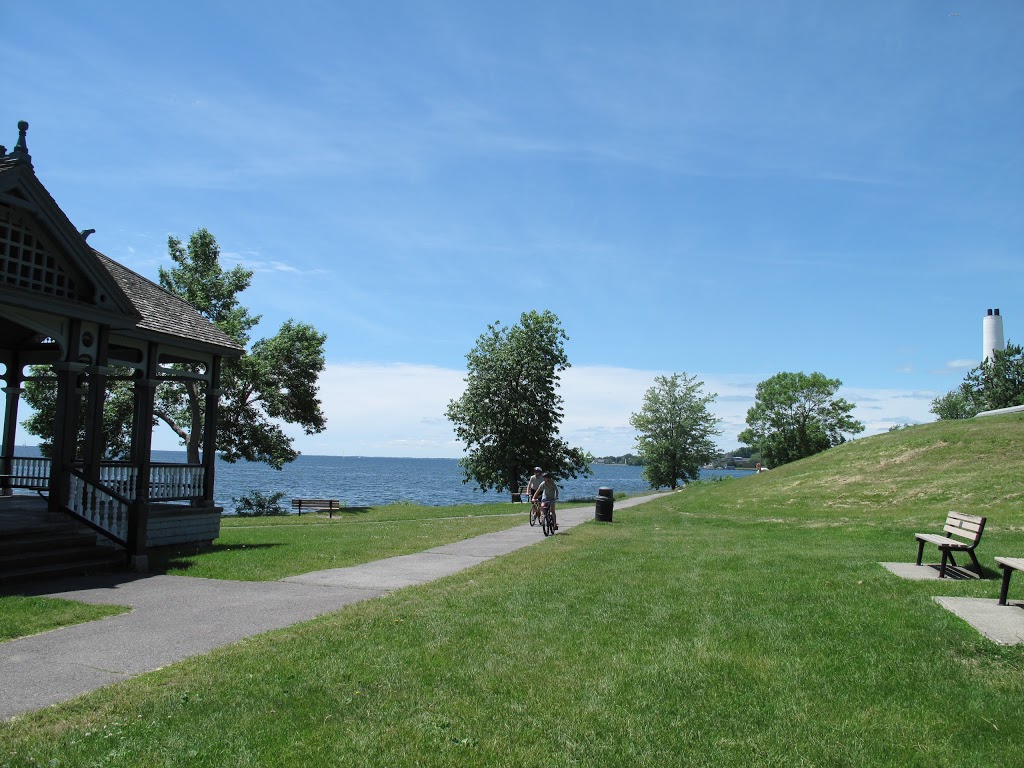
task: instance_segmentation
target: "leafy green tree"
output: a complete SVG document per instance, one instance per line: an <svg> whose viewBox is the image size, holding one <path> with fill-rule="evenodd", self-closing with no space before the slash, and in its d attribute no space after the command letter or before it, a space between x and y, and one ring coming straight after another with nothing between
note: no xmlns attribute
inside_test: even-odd
<svg viewBox="0 0 1024 768"><path fill-rule="evenodd" d="M940 420L965 419L974 417L981 409L975 401L974 394L963 382L959 387L944 395L938 396L932 400L930 411Z"/></svg>
<svg viewBox="0 0 1024 768"><path fill-rule="evenodd" d="M243 358L223 360L217 448L228 462L240 459L267 463L278 469L299 456L280 423L299 424L308 435L322 432L327 425L318 397L317 380L325 365L323 348L327 337L308 324L288 320L273 337L256 341ZM159 269L159 285L190 303L201 314L242 345L249 346L249 332L261 320L239 302L238 295L250 285L253 272L240 266L225 271L220 263L220 249L213 235L203 228L192 234L187 247L174 237L167 239L172 267ZM158 388L155 415L176 433L185 447L189 463L199 463L205 403L202 385L195 381L165 382ZM104 411L105 443L108 455L124 456L130 445L131 390L127 382L113 382L108 390ZM36 412L24 425L32 433L48 441L54 416L53 395L43 392L52 383L36 382L26 385L26 399ZM185 372L194 366L180 364L176 367Z"/></svg>
<svg viewBox="0 0 1024 768"><path fill-rule="evenodd" d="M984 411L1024 405L1024 347L1007 342L1004 350L998 350L969 372L959 387L944 395L936 397L932 402L930 411L942 420L970 418Z"/></svg>
<svg viewBox="0 0 1024 768"><path fill-rule="evenodd" d="M519 323L510 327L497 322L490 325L467 356L466 389L460 398L449 402L445 415L453 424L456 435L466 446L466 455L460 461L466 483L473 481L479 489L516 492L534 466L540 466L558 478L589 476L592 457L581 449L571 447L557 435L563 416L561 396L557 392L559 373L570 367L563 347L567 337L557 316L549 311L522 313Z"/></svg>
<svg viewBox="0 0 1024 768"><path fill-rule="evenodd" d="M700 466L707 463L717 452L711 436L721 434L715 427L718 421L707 409L718 395L702 393L703 384L694 377L675 373L670 376L655 377L655 385L647 390L641 411L630 416L630 424L638 431L637 446L644 467L642 474L652 488L669 487L675 489L680 481L686 482L698 479Z"/></svg>
<svg viewBox="0 0 1024 768"><path fill-rule="evenodd" d="M980 365L970 371L965 378L964 384L972 394L980 412L1016 406L1024 404L1024 347L1007 342L1005 349L996 351Z"/></svg>
<svg viewBox="0 0 1024 768"><path fill-rule="evenodd" d="M842 382L837 379L830 379L818 372L810 374L782 372L758 384L755 397L755 405L748 410L746 420L747 428L737 436L741 442L759 447L762 458L769 466L778 466L818 453L846 441L844 433L855 434L864 431L864 425L849 415L856 405L834 396Z"/></svg>

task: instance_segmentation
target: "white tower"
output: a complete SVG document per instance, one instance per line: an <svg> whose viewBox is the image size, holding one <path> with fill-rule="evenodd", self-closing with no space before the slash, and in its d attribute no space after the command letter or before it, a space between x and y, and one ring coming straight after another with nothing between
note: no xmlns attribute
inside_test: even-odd
<svg viewBox="0 0 1024 768"><path fill-rule="evenodd" d="M1003 351L1005 348L1003 329L1003 321L998 308L996 309L988 309L983 321L983 354L982 361L992 357L995 351Z"/></svg>

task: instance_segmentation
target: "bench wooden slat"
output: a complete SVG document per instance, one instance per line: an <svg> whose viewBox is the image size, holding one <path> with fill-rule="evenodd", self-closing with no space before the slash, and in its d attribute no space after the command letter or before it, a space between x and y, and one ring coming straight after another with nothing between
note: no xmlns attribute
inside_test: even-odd
<svg viewBox="0 0 1024 768"><path fill-rule="evenodd" d="M981 529L981 525L969 524L950 524L948 520L944 527L944 531L960 536L969 537L973 537L977 536Z"/></svg>
<svg viewBox="0 0 1024 768"><path fill-rule="evenodd" d="M966 522L972 522L981 525L985 523L985 518L977 515L967 515L962 512L951 512L946 516L946 520L963 520Z"/></svg>
<svg viewBox="0 0 1024 768"><path fill-rule="evenodd" d="M920 541L924 541L938 546L943 548L960 549L967 549L972 546L972 542L964 542L941 535L937 534L916 534L916 538Z"/></svg>
<svg viewBox="0 0 1024 768"><path fill-rule="evenodd" d="M976 530L982 526L985 518L971 519L963 519L954 517L951 515L946 519L946 524L951 524L963 529L970 530Z"/></svg>
<svg viewBox="0 0 1024 768"><path fill-rule="evenodd" d="M995 557L996 562L1006 567L1017 570L1024 571L1024 558Z"/></svg>

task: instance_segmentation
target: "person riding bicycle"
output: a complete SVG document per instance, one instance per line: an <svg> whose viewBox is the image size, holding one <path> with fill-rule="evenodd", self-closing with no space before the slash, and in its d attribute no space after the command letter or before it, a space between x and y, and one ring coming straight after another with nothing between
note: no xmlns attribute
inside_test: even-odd
<svg viewBox="0 0 1024 768"><path fill-rule="evenodd" d="M532 500L534 494L541 485L543 481L542 470L540 467L535 467L533 475L529 477L527 485L527 496Z"/></svg>
<svg viewBox="0 0 1024 768"><path fill-rule="evenodd" d="M558 531L557 519L555 513L555 508L558 497L558 487L553 478L550 472L544 472L542 476L542 483L530 498L534 501L541 500L550 504L551 518L554 523L554 529Z"/></svg>

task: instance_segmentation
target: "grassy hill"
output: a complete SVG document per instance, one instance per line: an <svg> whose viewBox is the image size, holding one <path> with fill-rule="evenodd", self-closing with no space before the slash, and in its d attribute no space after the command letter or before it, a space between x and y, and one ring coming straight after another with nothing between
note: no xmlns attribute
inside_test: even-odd
<svg viewBox="0 0 1024 768"><path fill-rule="evenodd" d="M1009 531L1024 526L1024 415L1014 414L959 421L944 421L904 428L893 432L849 442L818 455L738 482L726 482L697 496L692 503L709 507L725 506L752 515L776 514L783 517L864 520L879 522L941 522L949 509L989 517L991 525Z"/></svg>
<svg viewBox="0 0 1024 768"><path fill-rule="evenodd" d="M992 521L978 550L983 564L1000 554L1024 555L1024 515L1020 508L1024 418L1007 416L915 427L857 441L765 474L693 486L634 508L616 510L613 525L588 524L429 585L406 589L285 630L271 632L0 726L0 765L224 766L289 765L445 766L851 766L1020 765L1024 733L1024 647L998 647L933 601L934 594L996 598L997 581L910 581L889 574L877 561L914 561L914 530L938 530L948 509L987 515ZM1024 598L1024 578L1010 596ZM355 536L371 526L345 526Z"/></svg>

